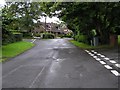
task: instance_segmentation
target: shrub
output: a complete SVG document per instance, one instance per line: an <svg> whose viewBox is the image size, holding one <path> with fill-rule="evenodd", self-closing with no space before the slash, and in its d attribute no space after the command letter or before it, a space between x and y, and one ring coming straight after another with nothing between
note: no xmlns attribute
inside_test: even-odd
<svg viewBox="0 0 120 90"><path fill-rule="evenodd" d="M9 44L14 42L21 41L23 36L21 33L17 32L13 32L8 30L4 30L3 32L2 39L2 44L5 45Z"/></svg>
<svg viewBox="0 0 120 90"><path fill-rule="evenodd" d="M74 38L75 40L79 42L88 43L88 40L86 35L76 35Z"/></svg>
<svg viewBox="0 0 120 90"><path fill-rule="evenodd" d="M43 39L51 39L55 38L55 35L50 33L43 33Z"/></svg>
<svg viewBox="0 0 120 90"><path fill-rule="evenodd" d="M34 34L34 36L38 37L42 36L39 34Z"/></svg>
<svg viewBox="0 0 120 90"><path fill-rule="evenodd" d="M16 43L18 41L22 41L23 35L22 33L13 33Z"/></svg>
<svg viewBox="0 0 120 90"><path fill-rule="evenodd" d="M11 34L13 33L8 30L4 29L2 31L2 44L5 45L10 43L15 42L15 39L13 34Z"/></svg>
<svg viewBox="0 0 120 90"><path fill-rule="evenodd" d="M23 37L26 38L31 38L32 37L31 33L27 32L21 32L23 33Z"/></svg>

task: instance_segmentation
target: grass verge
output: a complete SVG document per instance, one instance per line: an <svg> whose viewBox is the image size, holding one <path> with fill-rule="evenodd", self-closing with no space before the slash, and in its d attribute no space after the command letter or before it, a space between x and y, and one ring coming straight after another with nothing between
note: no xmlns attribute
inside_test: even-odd
<svg viewBox="0 0 120 90"><path fill-rule="evenodd" d="M91 46L87 44L80 42L78 42L74 40L70 40L70 42L76 46L81 48L84 49L100 49L109 48L113 48L111 46L107 45L94 46Z"/></svg>
<svg viewBox="0 0 120 90"><path fill-rule="evenodd" d="M118 35L118 43L120 46L120 35Z"/></svg>
<svg viewBox="0 0 120 90"><path fill-rule="evenodd" d="M2 60L1 58L0 62L2 62L8 59L9 58L14 57L20 54L34 46L34 44L29 42L21 41L19 42L17 42L3 46L2 47Z"/></svg>

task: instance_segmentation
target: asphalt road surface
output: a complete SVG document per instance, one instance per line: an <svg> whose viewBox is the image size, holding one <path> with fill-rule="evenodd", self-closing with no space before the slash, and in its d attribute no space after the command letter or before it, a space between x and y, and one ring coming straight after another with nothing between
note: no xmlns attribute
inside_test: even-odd
<svg viewBox="0 0 120 90"><path fill-rule="evenodd" d="M11 59L3 64L2 67L2 87L5 88L118 88L118 76L117 76L110 72L110 70L106 69L102 64L97 61L86 52L86 51L79 48L73 45L68 41L70 39L51 39L49 40L37 40L34 42L36 46L22 54L16 57Z"/></svg>

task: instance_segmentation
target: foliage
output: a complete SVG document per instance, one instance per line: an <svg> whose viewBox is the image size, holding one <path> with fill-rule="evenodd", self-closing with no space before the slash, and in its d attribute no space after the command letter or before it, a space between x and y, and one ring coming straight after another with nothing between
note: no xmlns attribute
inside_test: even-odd
<svg viewBox="0 0 120 90"><path fill-rule="evenodd" d="M5 59L3 58L7 59L5 58L10 58L15 56L25 51L26 50L27 50L34 46L34 44L33 43L21 41L22 42L17 42L10 44L2 46L2 58Z"/></svg>
<svg viewBox="0 0 120 90"><path fill-rule="evenodd" d="M41 37L41 34L39 33L35 34L34 35L34 36L39 37Z"/></svg>
<svg viewBox="0 0 120 90"><path fill-rule="evenodd" d="M34 20L38 20L40 17L41 13L40 4L37 2L31 2L33 3L27 2L7 2L5 6L2 9L2 32L3 34L2 41L7 44L8 42L12 42L12 39L13 41L14 42L13 38L14 40L14 35L9 31L14 30L15 30L24 34L24 32L27 32L27 35L22 35L25 36L31 36L31 33L34 28Z"/></svg>
<svg viewBox="0 0 120 90"><path fill-rule="evenodd" d="M50 33L43 33L43 39L51 39L55 38L55 35Z"/></svg>
<svg viewBox="0 0 120 90"><path fill-rule="evenodd" d="M117 28L119 27L120 23L120 16L119 18L120 13L119 11L120 7L120 3L114 2L96 2L92 3L86 2L60 2L56 3L56 2L51 5L50 4L51 11L48 12L53 12L55 13L57 9L57 11L62 11L58 14L59 15L55 14L56 15L64 21L66 22L69 29L73 30L74 34L77 35L78 31L79 31L88 36L88 38L92 38L91 33L92 30L95 29L97 34L100 38L101 42L101 44L108 44L109 42L109 34L117 32L120 32ZM45 3L48 4L50 3Z"/></svg>
<svg viewBox="0 0 120 90"><path fill-rule="evenodd" d="M91 46L87 44L73 40L70 40L70 42L76 46L81 48L84 49L107 49L114 48L108 45L95 46Z"/></svg>
<svg viewBox="0 0 120 90"><path fill-rule="evenodd" d="M76 41L86 43L88 44L88 41L86 40L88 40L86 35L81 35L83 34L79 35L76 35L75 38Z"/></svg>
<svg viewBox="0 0 120 90"><path fill-rule="evenodd" d="M120 35L118 35L118 43L120 46Z"/></svg>
<svg viewBox="0 0 120 90"><path fill-rule="evenodd" d="M23 35L22 33L13 33L16 43L18 41L22 41Z"/></svg>

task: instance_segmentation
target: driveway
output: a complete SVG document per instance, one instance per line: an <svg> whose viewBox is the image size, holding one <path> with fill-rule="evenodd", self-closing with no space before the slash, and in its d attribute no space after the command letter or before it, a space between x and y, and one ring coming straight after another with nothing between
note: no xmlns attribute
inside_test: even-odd
<svg viewBox="0 0 120 90"><path fill-rule="evenodd" d="M110 70L105 68L103 64L96 60L87 53L86 51L79 48L73 45L68 41L70 39L50 39L48 40L37 40L34 42L36 46L22 54L14 58L13 58L7 62L3 63L2 68L2 80L3 78L2 83L3 88L118 88L118 76L114 75Z"/></svg>

